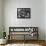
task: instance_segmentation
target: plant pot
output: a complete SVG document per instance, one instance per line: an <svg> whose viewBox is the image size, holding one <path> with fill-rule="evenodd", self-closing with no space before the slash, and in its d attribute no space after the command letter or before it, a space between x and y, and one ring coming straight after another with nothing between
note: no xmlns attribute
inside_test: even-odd
<svg viewBox="0 0 46 46"><path fill-rule="evenodd" d="M6 44L7 40L5 39L0 39L0 44Z"/></svg>

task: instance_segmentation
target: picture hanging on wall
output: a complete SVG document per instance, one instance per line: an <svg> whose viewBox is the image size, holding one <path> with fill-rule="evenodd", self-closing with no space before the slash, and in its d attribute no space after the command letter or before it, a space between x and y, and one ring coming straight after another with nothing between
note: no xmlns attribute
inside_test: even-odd
<svg viewBox="0 0 46 46"><path fill-rule="evenodd" d="M30 12L30 8L17 8L17 18L24 18L22 19L26 18L30 18L31 13Z"/></svg>

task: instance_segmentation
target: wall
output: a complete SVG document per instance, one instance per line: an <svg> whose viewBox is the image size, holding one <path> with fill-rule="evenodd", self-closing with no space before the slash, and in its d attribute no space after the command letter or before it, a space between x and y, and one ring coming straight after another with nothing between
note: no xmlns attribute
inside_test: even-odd
<svg viewBox="0 0 46 46"><path fill-rule="evenodd" d="M45 1L45 41L46 39L46 0Z"/></svg>
<svg viewBox="0 0 46 46"><path fill-rule="evenodd" d="M45 39L45 18L44 20L45 16L44 10L45 12L44 7L44 0L5 0L4 3L4 20L5 32L6 30L8 36L9 32L9 27L12 26L14 27L15 25L15 27L20 26L25 26L23 27L27 26L30 26L35 27L33 26L39 27L39 39ZM31 18L29 19L17 19L17 8L31 8Z"/></svg>
<svg viewBox="0 0 46 46"><path fill-rule="evenodd" d="M2 0L0 0L0 39L2 36Z"/></svg>

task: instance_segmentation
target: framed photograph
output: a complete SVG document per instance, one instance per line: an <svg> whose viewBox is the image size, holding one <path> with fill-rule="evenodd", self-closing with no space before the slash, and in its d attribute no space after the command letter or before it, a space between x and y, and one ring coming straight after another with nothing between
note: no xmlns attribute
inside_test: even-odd
<svg viewBox="0 0 46 46"><path fill-rule="evenodd" d="M30 18L31 13L30 12L30 8L17 8L17 18Z"/></svg>

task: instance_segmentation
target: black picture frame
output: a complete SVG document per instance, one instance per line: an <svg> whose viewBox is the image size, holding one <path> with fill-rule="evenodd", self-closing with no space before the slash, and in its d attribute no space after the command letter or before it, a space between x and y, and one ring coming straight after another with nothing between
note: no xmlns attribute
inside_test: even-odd
<svg viewBox="0 0 46 46"><path fill-rule="evenodd" d="M22 19L26 18L30 18L31 14L30 10L32 9L28 8L17 8L17 18L24 18Z"/></svg>

